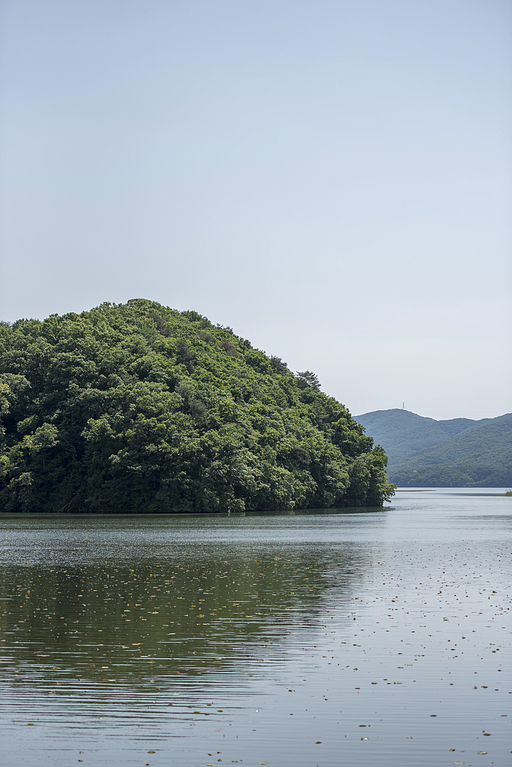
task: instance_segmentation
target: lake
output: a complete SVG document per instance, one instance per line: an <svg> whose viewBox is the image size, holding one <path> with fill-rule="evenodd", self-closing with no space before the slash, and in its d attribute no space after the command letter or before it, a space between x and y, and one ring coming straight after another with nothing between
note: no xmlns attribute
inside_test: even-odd
<svg viewBox="0 0 512 767"><path fill-rule="evenodd" d="M142 767L180 767L286 765L301 767L392 767L446 765L507 765L512 763L511 595L512 573L512 501L498 489L401 491L383 508L286 514L125 516L0 515L0 742L2 767L136 765Z"/></svg>

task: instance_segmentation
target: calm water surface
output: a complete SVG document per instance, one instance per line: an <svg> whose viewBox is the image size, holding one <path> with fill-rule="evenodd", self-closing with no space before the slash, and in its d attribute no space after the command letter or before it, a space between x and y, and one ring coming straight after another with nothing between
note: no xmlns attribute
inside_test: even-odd
<svg viewBox="0 0 512 767"><path fill-rule="evenodd" d="M301 767L380 767L512 764L511 594L512 500L490 490L450 490L401 491L385 509L288 515L114 516L0 516L0 743L2 767L126 765L180 767L286 765Z"/></svg>

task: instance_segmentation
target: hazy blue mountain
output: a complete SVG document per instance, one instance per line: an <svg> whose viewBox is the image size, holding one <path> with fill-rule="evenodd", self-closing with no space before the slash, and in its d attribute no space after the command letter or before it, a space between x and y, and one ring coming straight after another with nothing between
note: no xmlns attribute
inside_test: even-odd
<svg viewBox="0 0 512 767"><path fill-rule="evenodd" d="M367 433L386 450L389 459L388 472L389 480L401 486L512 486L512 413L492 419L471 420L463 418L439 421L419 416L406 410L392 409L370 412L354 418L365 427Z"/></svg>

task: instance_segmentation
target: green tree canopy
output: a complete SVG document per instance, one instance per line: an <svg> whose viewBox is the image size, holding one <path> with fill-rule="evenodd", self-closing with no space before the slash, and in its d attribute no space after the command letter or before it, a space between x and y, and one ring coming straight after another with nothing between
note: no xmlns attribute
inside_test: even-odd
<svg viewBox="0 0 512 767"><path fill-rule="evenodd" d="M53 315L44 320L19 320L11 326L0 323L0 509L5 511L142 512L202 512L380 505L394 493L385 476L386 457L343 405L319 391L318 377L308 371L295 376L280 358L267 356L227 328L215 326L195 311L181 312L138 298L120 306L107 303L82 314Z"/></svg>

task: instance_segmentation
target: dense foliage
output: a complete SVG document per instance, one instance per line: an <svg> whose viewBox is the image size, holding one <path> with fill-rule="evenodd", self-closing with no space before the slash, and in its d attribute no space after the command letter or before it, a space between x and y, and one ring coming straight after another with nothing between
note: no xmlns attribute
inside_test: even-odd
<svg viewBox="0 0 512 767"><path fill-rule="evenodd" d="M509 487L512 483L512 413L492 419L473 420L469 419L457 419L441 421L425 418L403 410L394 409L386 411L377 411L356 418L375 439L384 446L389 457L388 474L392 481L402 486L445 487Z"/></svg>
<svg viewBox="0 0 512 767"><path fill-rule="evenodd" d="M498 488L509 487L512 483L512 447L504 451L500 450L492 451L475 457L456 460L447 459L446 463L438 465L433 465L417 463L418 468L413 468L406 465L400 466L393 470L392 479L402 487L477 487Z"/></svg>
<svg viewBox="0 0 512 767"><path fill-rule="evenodd" d="M294 375L280 358L267 356L227 328L215 326L197 312L179 312L139 298L124 305L105 304L82 314L53 315L44 320L19 320L12 326L0 325L0 509L5 511L102 512L204 512L379 505L394 493L385 476L386 456L340 403L320 392L318 378L310 370Z"/></svg>

